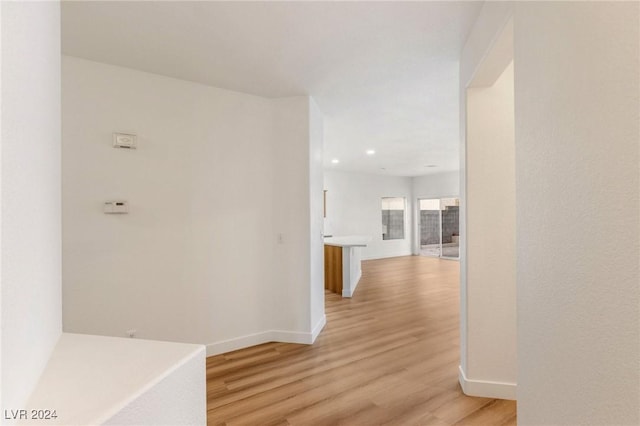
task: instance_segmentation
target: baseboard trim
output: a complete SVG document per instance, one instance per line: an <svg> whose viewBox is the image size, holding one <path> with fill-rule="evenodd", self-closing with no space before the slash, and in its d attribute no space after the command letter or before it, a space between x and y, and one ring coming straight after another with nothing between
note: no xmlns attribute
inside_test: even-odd
<svg viewBox="0 0 640 426"><path fill-rule="evenodd" d="M207 356L211 356L261 344L273 341L271 331L264 331L266 332L257 333L217 342L211 343L206 346L206 350Z"/></svg>
<svg viewBox="0 0 640 426"><path fill-rule="evenodd" d="M479 380L471 380L467 378L461 366L459 366L459 381L464 394L471 396L491 398L511 400L516 400L516 395L517 385L513 383L496 382Z"/></svg>
<svg viewBox="0 0 640 426"><path fill-rule="evenodd" d="M312 344L316 339L322 330L326 323L326 316L323 315L311 332L297 332L281 330L270 330L259 333L252 334L213 343L206 345L206 352L207 356L212 356L257 345L272 342L292 343L303 344Z"/></svg>
<svg viewBox="0 0 640 426"><path fill-rule="evenodd" d="M316 325L313 329L311 335L311 342L309 343L313 344L322 330L326 324L326 315L323 314L322 316Z"/></svg>

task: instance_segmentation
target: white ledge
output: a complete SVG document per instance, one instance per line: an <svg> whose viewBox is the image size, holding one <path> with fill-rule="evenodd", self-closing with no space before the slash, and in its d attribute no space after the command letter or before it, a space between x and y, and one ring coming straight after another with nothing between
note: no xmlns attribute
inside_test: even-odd
<svg viewBox="0 0 640 426"><path fill-rule="evenodd" d="M198 345L134 339L63 333L54 350L35 390L28 402L28 409L41 409L56 410L57 419L51 421L33 420L22 424L101 424L105 422L177 369L195 357L204 355L204 346Z"/></svg>

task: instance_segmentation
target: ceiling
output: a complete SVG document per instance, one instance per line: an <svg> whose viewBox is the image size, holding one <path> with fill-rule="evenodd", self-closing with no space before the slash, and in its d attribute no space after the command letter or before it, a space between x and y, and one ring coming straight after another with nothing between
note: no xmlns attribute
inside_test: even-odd
<svg viewBox="0 0 640 426"><path fill-rule="evenodd" d="M462 47L483 2L243 2L62 2L62 50L66 54L270 98L311 94L324 116L325 138L325 168L402 176L416 176L459 169L458 63ZM366 155L368 149L375 149L375 155ZM338 165L330 161L339 158Z"/></svg>

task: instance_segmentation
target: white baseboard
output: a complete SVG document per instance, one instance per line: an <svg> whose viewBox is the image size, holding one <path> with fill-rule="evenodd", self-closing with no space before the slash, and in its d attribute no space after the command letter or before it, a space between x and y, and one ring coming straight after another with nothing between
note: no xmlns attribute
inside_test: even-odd
<svg viewBox="0 0 640 426"><path fill-rule="evenodd" d="M461 366L459 366L459 381L463 391L466 395L473 396L491 398L512 400L516 400L516 395L517 385L513 383L496 382L479 380L471 380L467 378Z"/></svg>
<svg viewBox="0 0 640 426"><path fill-rule="evenodd" d="M270 330L266 331L208 344L206 352L207 356L211 356L270 342L294 343L301 344L312 344L316 339L326 323L326 316L323 315L311 332L298 332L279 330Z"/></svg>
<svg viewBox="0 0 640 426"><path fill-rule="evenodd" d="M323 315L316 325L312 330L311 335L311 344L315 342L316 339L326 324L326 315L323 314Z"/></svg>
<svg viewBox="0 0 640 426"><path fill-rule="evenodd" d="M257 333L217 342L211 343L206 346L206 352L207 356L211 356L240 349L273 341L271 337L271 331L264 331L266 332Z"/></svg>

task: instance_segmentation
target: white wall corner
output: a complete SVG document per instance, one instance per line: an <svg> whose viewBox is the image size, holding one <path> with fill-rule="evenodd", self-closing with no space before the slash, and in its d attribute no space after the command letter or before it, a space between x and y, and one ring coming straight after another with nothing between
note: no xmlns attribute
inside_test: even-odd
<svg viewBox="0 0 640 426"><path fill-rule="evenodd" d="M513 383L496 382L480 380L474 380L467 378L461 365L459 367L459 382L465 395L479 397L502 399L511 400L516 400L517 384Z"/></svg>
<svg viewBox="0 0 640 426"><path fill-rule="evenodd" d="M361 270L360 272L359 270L358 274L354 280L353 279L354 284L352 288L343 288L342 294L342 298L343 297L351 298L353 295L360 281L362 274Z"/></svg>

